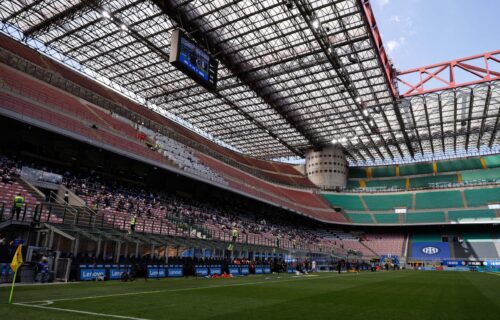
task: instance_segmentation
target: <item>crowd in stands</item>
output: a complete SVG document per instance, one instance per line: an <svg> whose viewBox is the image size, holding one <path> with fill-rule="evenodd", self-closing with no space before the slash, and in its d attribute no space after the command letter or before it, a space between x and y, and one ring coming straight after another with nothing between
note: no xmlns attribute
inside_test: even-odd
<svg viewBox="0 0 500 320"><path fill-rule="evenodd" d="M164 219L184 223L195 228L209 229L228 234L234 228L238 229L241 241L246 241L248 236L259 236L269 240L276 246L281 246L285 240L292 245L307 244L321 244L321 238L312 230L301 228L293 224L287 224L279 218L270 219L268 215L257 213L244 208L242 204L228 198L223 201L203 201L181 197L174 194L164 193L154 193L137 186L120 184L115 181L106 181L98 175L84 177L70 176L65 179L65 185L78 196L86 201L88 207L108 215L117 214L136 215L143 219Z"/></svg>
<svg viewBox="0 0 500 320"><path fill-rule="evenodd" d="M238 242L249 242L249 239L258 237L267 240L266 244L279 247L298 248L304 245L315 245L326 250L333 249L339 253L345 253L350 249L364 248L352 243L358 240L349 233L344 234L340 232L327 234L313 225L309 226L299 219L291 219L288 213L263 211L253 211L247 204L231 198L225 199L194 199L161 190L154 190L146 186L129 182L125 182L102 176L92 171L86 173L62 171L35 163L24 164L20 161L14 161L1 157L0 162L2 177L7 176L12 177L17 176L21 167L25 165L38 169L61 174L64 178L63 184L86 202L86 206L93 210L98 214L102 214L110 219L114 216L119 216L128 223L134 213L140 221L148 221L154 223L161 221L190 230L192 236L201 236L208 230L219 235L223 234L230 235L232 230L237 229L239 234ZM373 252L362 250L367 255Z"/></svg>

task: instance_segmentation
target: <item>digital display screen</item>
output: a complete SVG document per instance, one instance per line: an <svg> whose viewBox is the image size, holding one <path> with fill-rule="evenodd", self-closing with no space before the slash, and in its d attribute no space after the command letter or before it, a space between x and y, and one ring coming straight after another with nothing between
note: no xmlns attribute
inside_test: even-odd
<svg viewBox="0 0 500 320"><path fill-rule="evenodd" d="M199 46L195 41L191 39L179 29L173 31L171 39L171 50L169 59L172 64L187 75L192 79L209 90L215 90L217 81L217 72L218 64L216 59L212 58L209 53Z"/></svg>
<svg viewBox="0 0 500 320"><path fill-rule="evenodd" d="M209 77L209 67L210 57L202 50L195 46L196 45L184 37L180 37L180 42L179 61L189 68L192 71L205 80L208 81Z"/></svg>

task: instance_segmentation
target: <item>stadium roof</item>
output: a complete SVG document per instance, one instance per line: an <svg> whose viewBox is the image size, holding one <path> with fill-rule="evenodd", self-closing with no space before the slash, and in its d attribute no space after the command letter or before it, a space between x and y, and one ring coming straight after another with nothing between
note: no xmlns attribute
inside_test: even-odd
<svg viewBox="0 0 500 320"><path fill-rule="evenodd" d="M351 164L384 163L428 155L465 150L466 146L495 145L498 122L499 84L488 84L442 94L430 92L428 96L416 96L399 103L394 74L382 44L368 0L276 0L258 1L224 0L30 0L2 1L0 8L3 33L10 33L12 27L20 31L25 42L45 53L56 51L64 62L89 69L146 101L148 106L174 115L240 151L258 157L273 158L297 155L302 156L307 149L331 144L333 139L345 147ZM171 31L180 27L219 60L218 89L214 92L204 89L168 63Z"/></svg>

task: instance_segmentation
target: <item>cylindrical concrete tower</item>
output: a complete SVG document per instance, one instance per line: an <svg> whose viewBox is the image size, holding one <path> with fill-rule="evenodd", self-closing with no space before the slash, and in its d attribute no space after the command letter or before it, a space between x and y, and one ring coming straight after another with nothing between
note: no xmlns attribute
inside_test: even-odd
<svg viewBox="0 0 500 320"><path fill-rule="evenodd" d="M320 187L329 189L344 188L346 185L348 170L347 160L341 147L331 146L329 147L324 147L321 151L313 150L309 151L306 155L305 172L310 181Z"/></svg>

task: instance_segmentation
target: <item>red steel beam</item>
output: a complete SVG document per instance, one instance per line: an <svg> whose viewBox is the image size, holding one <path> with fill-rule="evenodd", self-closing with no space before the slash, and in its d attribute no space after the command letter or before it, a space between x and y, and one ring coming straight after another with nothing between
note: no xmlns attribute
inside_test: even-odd
<svg viewBox="0 0 500 320"><path fill-rule="evenodd" d="M450 89L492 81L500 80L500 50L497 50L463 58L398 72L396 79L398 83L398 87L404 91L401 96L406 97ZM456 70L458 69L468 72L469 78L461 80L457 79ZM429 83L430 80L437 80L434 85ZM473 65L474 61L480 65ZM404 78L412 78L412 80Z"/></svg>
<svg viewBox="0 0 500 320"><path fill-rule="evenodd" d="M365 17L365 19L369 27L375 47L379 57L379 61L384 71L385 76L391 93L394 99L397 99L399 95L396 86L396 80L393 74L392 67L392 63L387 54L383 45L382 39L369 0L360 0L361 4Z"/></svg>

